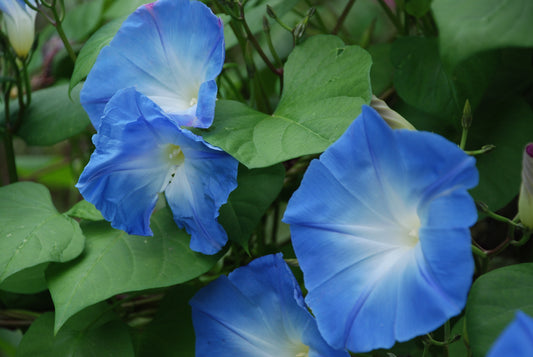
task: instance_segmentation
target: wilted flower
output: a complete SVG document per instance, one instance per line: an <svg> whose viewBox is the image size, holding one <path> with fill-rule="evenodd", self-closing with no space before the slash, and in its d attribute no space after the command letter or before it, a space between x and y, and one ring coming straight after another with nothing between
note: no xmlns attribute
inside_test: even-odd
<svg viewBox="0 0 533 357"><path fill-rule="evenodd" d="M219 251L227 241L227 234L217 220L219 207L226 202L230 193L237 185L236 181L238 162L223 151L210 145L189 131L181 128L162 112L160 108L149 99L131 87L120 91L111 99L105 109L99 130L92 140L96 148L76 185L86 200L94 204L114 227L136 235L153 235L149 225L151 214L158 198L158 193L164 192L177 225L191 234L191 249L207 254L213 254Z"/></svg>
<svg viewBox="0 0 533 357"><path fill-rule="evenodd" d="M533 143L529 143L525 148L523 155L522 168L522 180L519 198L519 215L522 223L529 228L533 229Z"/></svg>
<svg viewBox="0 0 533 357"><path fill-rule="evenodd" d="M19 58L25 58L32 47L34 41L35 29L35 20L37 12L29 7L23 0L2 0L0 3L0 9L4 14L4 19L7 35L11 45ZM34 0L29 2L35 4Z"/></svg>
<svg viewBox="0 0 533 357"><path fill-rule="evenodd" d="M222 276L198 292L191 300L193 322L196 334L196 356L244 357L255 356L297 357L348 357L348 352L335 350L326 344L319 333L314 319L307 309L302 297L300 289L290 270L282 258L281 254L263 256L253 261L247 266L238 268L227 276Z"/></svg>
<svg viewBox="0 0 533 357"><path fill-rule="evenodd" d="M166 114L181 125L205 128L210 126L214 117L214 111L217 89L215 79L222 69L225 53L222 22L212 13L210 9L199 1L179 0L161 0L140 7L125 20L118 32L109 45L102 50L84 85L80 96L82 104L87 112L94 126L97 130L105 105L118 90L129 87L134 87L161 107Z"/></svg>
<svg viewBox="0 0 533 357"><path fill-rule="evenodd" d="M466 190L475 186L478 181L475 159L467 155L454 144L433 133L407 130L392 130L372 108L364 106L361 114L341 137L310 165L299 188L289 202L283 221L290 224L293 245L309 292L306 301L316 317L319 329L326 341L335 348L345 348L357 352L390 347L397 341L405 341L435 329L463 309L474 271L469 226L476 222L477 214L474 202Z"/></svg>
<svg viewBox="0 0 533 357"><path fill-rule="evenodd" d="M521 311L518 311L515 318L504 330L492 346L486 357L501 357L505 356L514 357L529 357L533 356L533 319Z"/></svg>

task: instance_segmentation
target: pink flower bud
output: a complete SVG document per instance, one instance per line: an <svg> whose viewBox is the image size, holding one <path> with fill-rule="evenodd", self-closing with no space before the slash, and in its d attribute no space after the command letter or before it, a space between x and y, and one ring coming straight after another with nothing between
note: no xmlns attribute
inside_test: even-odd
<svg viewBox="0 0 533 357"><path fill-rule="evenodd" d="M522 181L519 198L519 215L522 223L529 228L533 228L533 142L526 145L523 156L522 169Z"/></svg>

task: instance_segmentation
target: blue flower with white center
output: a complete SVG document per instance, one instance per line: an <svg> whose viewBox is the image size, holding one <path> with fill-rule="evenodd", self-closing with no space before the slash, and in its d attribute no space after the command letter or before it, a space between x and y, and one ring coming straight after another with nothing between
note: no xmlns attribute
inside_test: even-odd
<svg viewBox="0 0 533 357"><path fill-rule="evenodd" d="M529 316L521 311L518 311L515 318L504 330L492 346L486 357L501 357L505 356L520 357L529 357L533 356L533 319Z"/></svg>
<svg viewBox="0 0 533 357"><path fill-rule="evenodd" d="M283 221L290 224L293 245L309 292L306 301L316 317L319 329L326 341L334 347L359 352L391 347L397 341L405 341L434 330L464 308L474 270L469 227L478 219L475 205L467 190L477 185L478 177L474 159L467 155L454 144L433 133L405 130L392 130L372 108L364 106L361 114L341 137L310 165L299 188L290 199Z"/></svg>
<svg viewBox="0 0 533 357"><path fill-rule="evenodd" d="M182 129L161 111L157 105L133 88L127 88L116 93L106 106L98 132L92 138L96 148L76 185L85 199L94 204L114 227L135 235L153 235L149 225L151 214L158 198L158 193L164 192L175 221L180 228L184 228L191 236L191 249L206 254L215 254L227 243L227 234L217 220L219 208L226 202L230 193L238 185L236 180L238 161L220 149L212 146L186 129Z"/></svg>
<svg viewBox="0 0 533 357"><path fill-rule="evenodd" d="M222 22L210 9L199 1L179 0L161 0L140 7L126 19L110 44L101 51L80 93L81 102L96 129L98 126L106 104L117 91L124 88L134 87L161 107L166 114L182 126L206 128L210 126L213 120L217 89L215 78L220 72L224 63L225 51Z"/></svg>
<svg viewBox="0 0 533 357"><path fill-rule="evenodd" d="M21 58L25 58L32 47L34 41L35 29L35 20L37 12L31 8L22 0L0 0L0 11L3 11L7 35L10 43L16 54ZM30 1L31 4L35 5L35 1Z"/></svg>
<svg viewBox="0 0 533 357"><path fill-rule="evenodd" d="M248 266L240 267L227 276L222 276L198 292L191 300L193 322L196 335L196 356L241 357L309 357L349 357L347 351L333 350L320 336L314 319L307 309L299 287L292 273L280 253L255 259Z"/></svg>

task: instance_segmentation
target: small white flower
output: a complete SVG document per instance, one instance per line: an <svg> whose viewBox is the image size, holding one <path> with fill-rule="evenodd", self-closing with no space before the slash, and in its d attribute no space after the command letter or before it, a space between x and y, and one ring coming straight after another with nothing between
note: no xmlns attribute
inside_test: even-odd
<svg viewBox="0 0 533 357"><path fill-rule="evenodd" d="M0 0L0 9L4 15L3 17L8 38L12 47L20 58L25 58L28 54L33 44L35 32L35 19L37 12L29 7L23 0Z"/></svg>

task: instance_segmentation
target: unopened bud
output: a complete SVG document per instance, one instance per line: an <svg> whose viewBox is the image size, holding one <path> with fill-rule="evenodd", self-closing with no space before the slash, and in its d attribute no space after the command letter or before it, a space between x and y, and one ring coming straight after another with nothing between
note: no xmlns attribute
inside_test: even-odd
<svg viewBox="0 0 533 357"><path fill-rule="evenodd" d="M387 123L392 129L403 129L416 130L415 127L398 113L389 107L386 102L373 95L371 101L370 106L375 109L378 113Z"/></svg>
<svg viewBox="0 0 533 357"><path fill-rule="evenodd" d="M275 13L273 9L270 5L266 5L266 9L267 13L271 18L276 19L277 19L277 15Z"/></svg>
<svg viewBox="0 0 533 357"><path fill-rule="evenodd" d="M518 205L518 209L520 220L524 226L533 229L533 142L526 145L523 155L522 168L522 181L521 185Z"/></svg>
<svg viewBox="0 0 533 357"><path fill-rule="evenodd" d="M11 45L18 57L25 58L28 54L33 45L35 33L35 19L37 12L31 8L22 0L2 0L0 3L0 9L3 13L7 36ZM31 4L35 4L34 0Z"/></svg>
<svg viewBox="0 0 533 357"><path fill-rule="evenodd" d="M464 106L462 118L462 127L465 129L469 129L472 123L472 116L471 107L468 99L467 99Z"/></svg>

